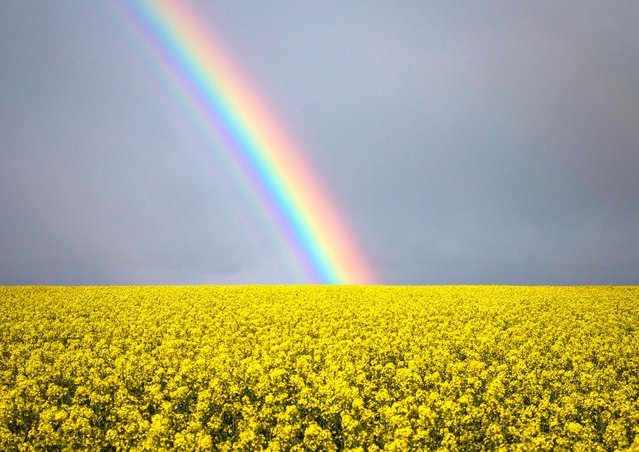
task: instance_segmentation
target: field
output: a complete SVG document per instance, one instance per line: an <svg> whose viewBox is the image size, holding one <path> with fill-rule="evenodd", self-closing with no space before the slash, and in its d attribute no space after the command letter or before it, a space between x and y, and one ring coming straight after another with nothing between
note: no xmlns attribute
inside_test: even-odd
<svg viewBox="0 0 639 452"><path fill-rule="evenodd" d="M407 287L250 286L242 287L118 287L110 288L0 287L0 450L114 449L323 450L486 450L616 450L639 445L639 287Z"/></svg>

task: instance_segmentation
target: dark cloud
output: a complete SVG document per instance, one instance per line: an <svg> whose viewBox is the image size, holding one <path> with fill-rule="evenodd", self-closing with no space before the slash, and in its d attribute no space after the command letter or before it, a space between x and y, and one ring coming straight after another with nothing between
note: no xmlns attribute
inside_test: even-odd
<svg viewBox="0 0 639 452"><path fill-rule="evenodd" d="M281 2L192 2L204 22L209 24L276 110L355 232L383 283L639 284L639 66L636 30L639 8L632 2L537 2L527 5L504 2L322 2L315 4ZM0 283L200 283L301 282L289 255L230 168L229 162L147 46L113 7L65 1L49 2L4 2L0 8L0 159L0 206Z"/></svg>

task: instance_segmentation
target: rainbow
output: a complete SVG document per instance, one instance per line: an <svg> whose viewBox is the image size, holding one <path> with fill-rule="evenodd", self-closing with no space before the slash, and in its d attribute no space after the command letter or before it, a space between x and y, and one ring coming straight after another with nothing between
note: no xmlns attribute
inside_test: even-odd
<svg viewBox="0 0 639 452"><path fill-rule="evenodd" d="M270 218L294 255L307 280L312 283L347 284L369 284L374 282L371 269L363 258L347 228L304 161L301 153L245 77L239 73L221 44L188 8L186 0L131 0L125 3L125 9L142 33L147 36L185 92L194 103L218 139L222 142L261 205L266 207Z"/></svg>

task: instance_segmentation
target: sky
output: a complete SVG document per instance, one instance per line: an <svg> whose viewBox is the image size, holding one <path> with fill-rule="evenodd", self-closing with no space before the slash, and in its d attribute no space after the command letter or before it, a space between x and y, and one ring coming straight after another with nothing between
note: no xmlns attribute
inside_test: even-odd
<svg viewBox="0 0 639 452"><path fill-rule="evenodd" d="M189 1L190 7L214 34L293 139L381 284L524 284L528 285L639 284L639 39L639 3L631 1L397 1ZM116 2L8 0L0 2L0 284L285 284L306 282L271 222L255 206L242 180L233 175L232 161L152 47Z"/></svg>

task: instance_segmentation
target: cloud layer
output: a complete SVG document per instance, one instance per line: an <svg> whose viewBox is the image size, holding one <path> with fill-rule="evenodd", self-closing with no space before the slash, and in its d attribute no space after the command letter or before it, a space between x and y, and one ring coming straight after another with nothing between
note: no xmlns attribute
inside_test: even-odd
<svg viewBox="0 0 639 452"><path fill-rule="evenodd" d="M426 2L323 2L313 5L297 2L193 2L193 7L221 39L294 136L358 239L383 284L639 284L639 66L635 31L639 9L633 2L537 2L526 6L494 1L441 4ZM242 192L241 182L231 176L227 159L152 52L114 7L65 1L45 3L30 0L0 4L0 160L0 284L111 284L302 283L289 254Z"/></svg>

